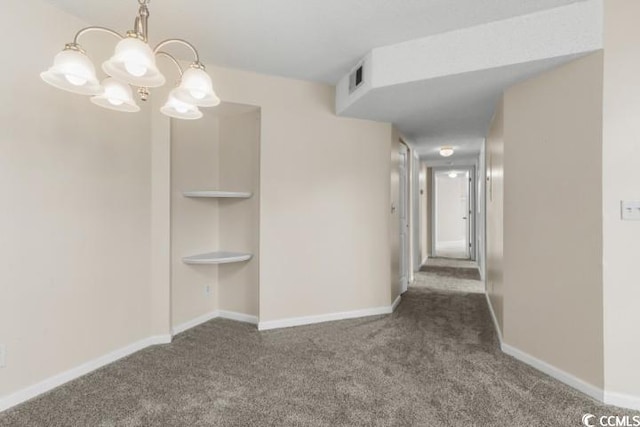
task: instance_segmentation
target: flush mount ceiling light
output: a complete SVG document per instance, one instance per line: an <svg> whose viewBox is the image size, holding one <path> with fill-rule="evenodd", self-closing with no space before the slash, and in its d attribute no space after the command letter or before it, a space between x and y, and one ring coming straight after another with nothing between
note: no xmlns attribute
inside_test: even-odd
<svg viewBox="0 0 640 427"><path fill-rule="evenodd" d="M443 157L449 157L453 155L454 153L454 149L451 147L447 146L445 147L441 147L439 151L440 155Z"/></svg>
<svg viewBox="0 0 640 427"><path fill-rule="evenodd" d="M181 39L170 39L160 42L154 49L148 44L149 0L138 0L139 8L133 30L127 32L125 36L108 28L96 26L84 28L77 32L72 43L66 44L64 50L55 56L53 65L40 75L44 81L57 88L78 94L92 96L91 102L102 107L122 112L136 112L140 110L132 95L132 86L136 87L141 100L146 101L150 93L149 89L164 86L166 79L157 67L156 57L166 57L177 67L180 78L176 88L172 90L166 103L161 109L162 113L171 117L183 119L197 119L203 117L198 107L213 107L221 103L216 95L210 77L206 72L198 53L193 45ZM95 67L79 43L80 37L89 32L101 32L109 34L120 39L111 58L102 64L102 69L108 76L101 84L98 80ZM162 49L171 44L186 46L194 54L194 60L185 72L176 58Z"/></svg>
<svg viewBox="0 0 640 427"><path fill-rule="evenodd" d="M456 171L452 171L448 173L448 176L451 178L456 178L458 175Z"/></svg>

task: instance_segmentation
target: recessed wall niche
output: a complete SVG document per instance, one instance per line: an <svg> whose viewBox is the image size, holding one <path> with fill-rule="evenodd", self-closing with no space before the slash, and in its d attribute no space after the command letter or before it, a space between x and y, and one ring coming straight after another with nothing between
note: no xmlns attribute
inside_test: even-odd
<svg viewBox="0 0 640 427"><path fill-rule="evenodd" d="M260 154L260 109L254 106L223 103L217 107L205 110L203 119L193 121L171 120L171 276L172 324L177 325L218 310L259 318L259 274Z"/></svg>

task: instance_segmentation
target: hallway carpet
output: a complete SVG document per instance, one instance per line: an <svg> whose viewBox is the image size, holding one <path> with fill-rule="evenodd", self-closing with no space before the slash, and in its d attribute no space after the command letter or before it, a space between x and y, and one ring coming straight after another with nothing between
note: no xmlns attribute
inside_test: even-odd
<svg viewBox="0 0 640 427"><path fill-rule="evenodd" d="M434 265L424 265L420 267L420 272L431 273L439 276L455 278L455 279L476 280L481 280L479 269L477 267L465 268L444 266Z"/></svg>
<svg viewBox="0 0 640 427"><path fill-rule="evenodd" d="M422 271L414 273L414 280L411 286L418 288L427 288L433 291L448 291L483 294L485 293L485 282L477 280L460 279L448 276L431 273L421 272Z"/></svg>
<svg viewBox="0 0 640 427"><path fill-rule="evenodd" d="M427 289L410 289L394 314L264 332L259 332L251 325L216 319L177 336L172 344L147 349L86 376L0 415L0 426L190 426L478 426L579 426L582 414L631 414L623 410L607 407L499 352L484 295L432 291Z"/></svg>

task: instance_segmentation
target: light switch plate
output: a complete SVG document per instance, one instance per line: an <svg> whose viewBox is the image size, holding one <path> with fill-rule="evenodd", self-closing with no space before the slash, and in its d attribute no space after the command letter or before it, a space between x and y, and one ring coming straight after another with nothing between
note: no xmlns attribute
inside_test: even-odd
<svg viewBox="0 0 640 427"><path fill-rule="evenodd" d="M632 220L636 220L640 221L640 201L621 201L621 214L622 220L626 220L628 221Z"/></svg>
<svg viewBox="0 0 640 427"><path fill-rule="evenodd" d="M6 365L6 347L4 344L0 344L0 368L4 368Z"/></svg>

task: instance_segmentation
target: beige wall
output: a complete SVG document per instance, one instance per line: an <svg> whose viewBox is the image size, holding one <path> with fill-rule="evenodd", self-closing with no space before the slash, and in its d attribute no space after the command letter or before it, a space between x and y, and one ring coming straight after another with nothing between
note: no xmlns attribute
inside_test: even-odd
<svg viewBox="0 0 640 427"><path fill-rule="evenodd" d="M400 153L401 144L399 130L393 126L390 142L390 186L390 199L388 207L389 221L390 262L391 270L390 268L391 301L395 300L401 293L402 287L400 276L400 228L399 205L400 184L399 175L401 158Z"/></svg>
<svg viewBox="0 0 640 427"><path fill-rule="evenodd" d="M512 87L505 93L504 106L504 336L505 343L598 387L603 387L602 268L602 53L596 53Z"/></svg>
<svg viewBox="0 0 640 427"><path fill-rule="evenodd" d="M502 98L496 107L496 111L486 141L485 154L487 184L486 189L486 282L487 294L497 321L500 333L503 334L503 315L505 286L504 281L504 153L505 146L504 135L504 104Z"/></svg>
<svg viewBox="0 0 640 427"><path fill-rule="evenodd" d="M172 200L171 181L171 119L159 112L164 101L163 97L169 94L167 89L156 94L151 101L151 215L150 231L151 235L151 249L149 254L150 276L151 282L149 299L151 327L150 331L152 335L170 335L172 327L171 311L171 269L172 265L171 236L171 204Z"/></svg>
<svg viewBox="0 0 640 427"><path fill-rule="evenodd" d="M148 110L137 114L122 114L95 107L84 97L60 91L41 82L38 74L49 67L54 56L73 35L72 30L87 25L45 3L34 0L7 0L2 2L0 25L4 34L28 34L28 41L4 44L5 54L12 59L0 68L0 177L4 207L0 210L0 323L0 340L7 348L6 367L0 369L0 397L137 341L150 335L150 225L151 188L150 123ZM89 37L94 52L104 49L103 39Z"/></svg>
<svg viewBox="0 0 640 427"><path fill-rule="evenodd" d="M225 102L258 106L261 110L260 137L260 215L259 258L251 262L259 265L259 310L260 322L386 306L391 302L389 286L391 250L389 229L391 125L382 123L336 117L333 111L334 92L331 86L262 75L208 65L219 95ZM220 309L240 310L234 301L244 300L250 308L251 291L245 290L235 295L221 295ZM190 316L203 315L209 307L199 306L190 312ZM222 307L222 300L229 301L229 307ZM254 314L254 308L244 314Z"/></svg>
<svg viewBox="0 0 640 427"><path fill-rule="evenodd" d="M605 385L608 392L635 397L635 406L640 409L640 370L637 365L640 352L640 311L637 306L640 299L640 281L637 275L640 250L640 222L620 221L620 200L640 200L640 27L637 20L640 15L640 2L633 0L606 0L605 5L604 103L603 175L604 285L605 361Z"/></svg>
<svg viewBox="0 0 640 427"><path fill-rule="evenodd" d="M425 163L421 162L419 165L420 169L419 176L419 191L420 217L419 221L420 225L420 242L421 262L424 263L428 256L429 251L428 242L429 227L428 218L428 210L430 201L428 197L429 192L427 187L428 177L428 169Z"/></svg>
<svg viewBox="0 0 640 427"><path fill-rule="evenodd" d="M258 317L259 295L259 214L260 196L259 192L260 172L259 166L260 124L260 111L255 107L224 103L216 109L207 110L203 119L195 121L172 120L171 182L172 186L171 240L172 256L172 323L174 327L219 309ZM255 257L247 262L218 265L187 265L181 260L185 256L219 250L252 253ZM246 191L254 194L248 199L186 198L182 193L189 190ZM204 291L207 284L210 290L208 294Z"/></svg>
<svg viewBox="0 0 640 427"><path fill-rule="evenodd" d="M248 304L247 314L259 314L260 322L386 306L391 302L389 288L390 260L389 227L391 125L381 123L336 117L333 112L333 91L330 86L263 75L208 65L219 95L225 102L258 106L261 110L260 137L260 215L259 258L250 262L259 265L259 309L251 308L251 292L247 290L221 295L220 309L239 310L237 303L240 299ZM212 307L197 302L188 314L192 317L202 316ZM192 298L197 301L201 286L194 286ZM174 323L190 320L174 314ZM229 301L229 307L222 307L222 301Z"/></svg>
<svg viewBox="0 0 640 427"><path fill-rule="evenodd" d="M433 197L433 169L430 167L426 167L426 196L427 203L426 216L426 235L427 253L427 257L432 257L433 241L434 234L432 229L433 221L432 211L433 207L432 205Z"/></svg>
<svg viewBox="0 0 640 427"><path fill-rule="evenodd" d="M219 189L220 157L220 126L218 118L209 111L203 119L192 121L171 119L171 293L172 323L174 327L217 309L218 274L218 265L188 265L181 261L183 257L217 250L220 233L218 200L205 198L188 198L183 196L183 191L196 190ZM209 296L204 292L207 285L211 286Z"/></svg>
<svg viewBox="0 0 640 427"><path fill-rule="evenodd" d="M220 199L219 227L220 231L219 249L253 253L253 259L247 262L218 266L219 291L219 309L255 316L259 315L259 265L260 261L259 246L260 196L260 159L259 155L260 137L260 112L255 109L239 114L228 114L220 118L220 155L221 161L219 171L220 188L229 191L247 191L254 194L250 199Z"/></svg>

